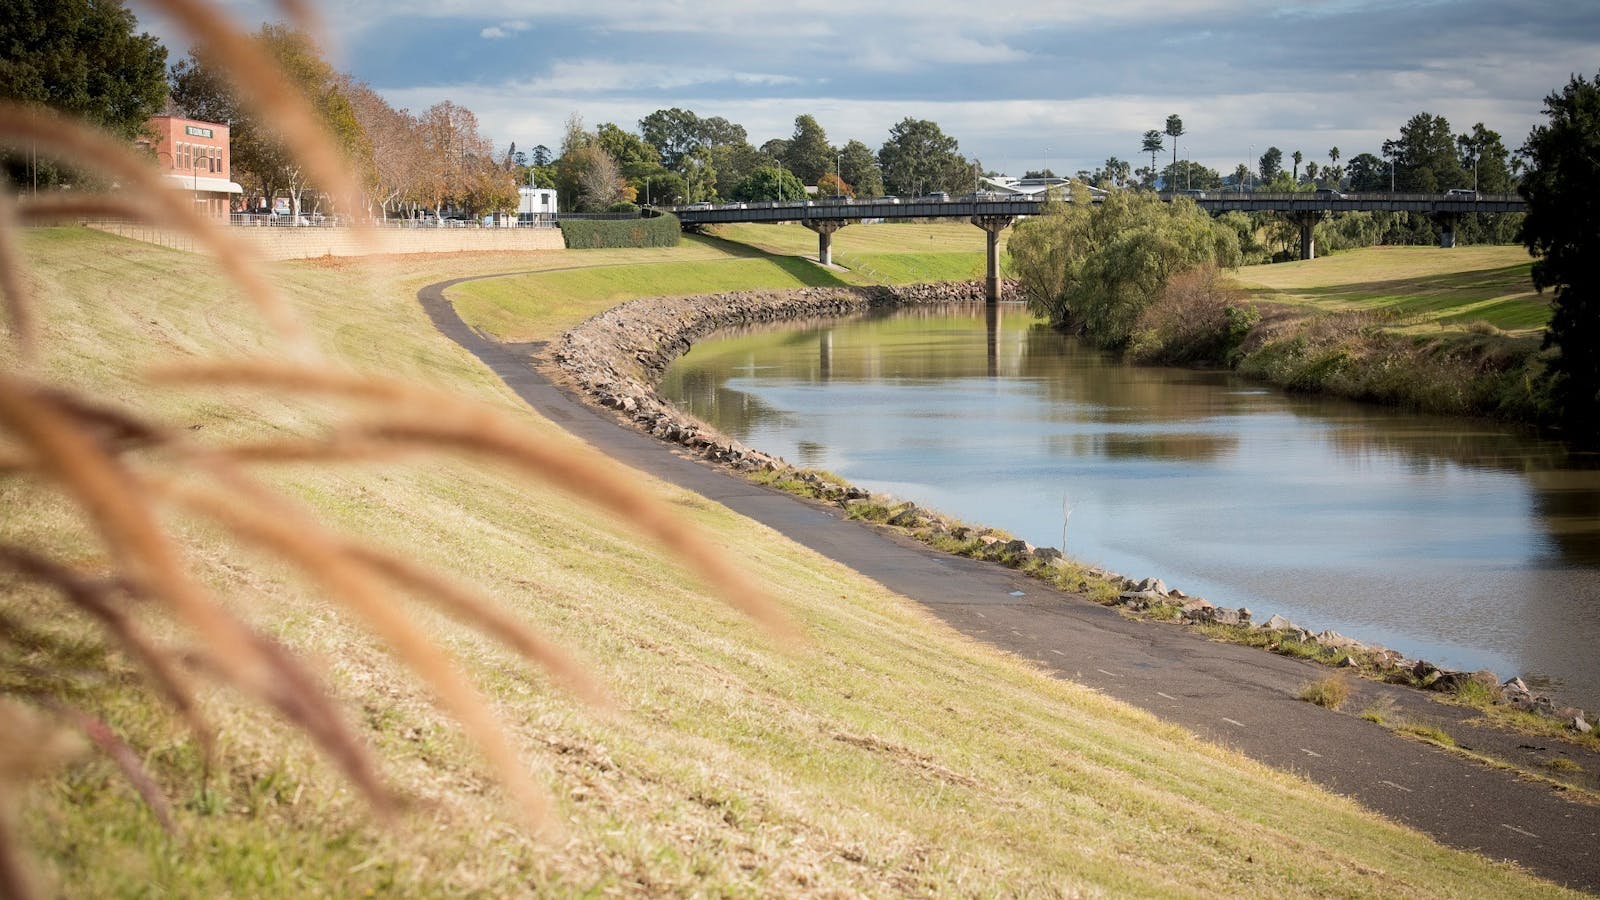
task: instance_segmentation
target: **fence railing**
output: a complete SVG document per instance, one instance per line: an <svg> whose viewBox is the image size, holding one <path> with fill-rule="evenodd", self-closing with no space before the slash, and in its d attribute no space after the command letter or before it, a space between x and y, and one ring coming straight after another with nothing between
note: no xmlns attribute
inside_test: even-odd
<svg viewBox="0 0 1600 900"><path fill-rule="evenodd" d="M399 229L447 229L454 228L475 229L554 228L558 225L552 217L543 217L530 220L503 219L498 223L464 219L440 219L432 217L357 220L342 216L326 216L319 214L303 214L298 217L288 215L249 213L234 213L229 216L230 224L242 227L307 228L348 227L359 224L373 227Z"/></svg>

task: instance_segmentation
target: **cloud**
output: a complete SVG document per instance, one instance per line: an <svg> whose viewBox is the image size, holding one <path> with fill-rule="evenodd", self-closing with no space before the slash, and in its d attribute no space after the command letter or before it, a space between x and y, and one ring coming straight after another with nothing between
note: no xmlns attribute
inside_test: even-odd
<svg viewBox="0 0 1600 900"><path fill-rule="evenodd" d="M509 37L516 33L526 31L532 28L531 23L521 20L509 20L496 25L483 28L479 34L483 39L496 40Z"/></svg>

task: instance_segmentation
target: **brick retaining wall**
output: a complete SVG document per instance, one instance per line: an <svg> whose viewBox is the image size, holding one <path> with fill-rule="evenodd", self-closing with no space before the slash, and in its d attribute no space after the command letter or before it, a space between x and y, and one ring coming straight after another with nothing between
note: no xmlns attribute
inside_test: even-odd
<svg viewBox="0 0 1600 900"><path fill-rule="evenodd" d="M565 250L563 237L557 228L382 228L373 230L366 244L358 241L355 230L346 228L238 226L230 228L230 232L253 248L263 259L278 260L336 256L518 250ZM92 227L122 236L181 250L197 250L193 239L182 233L157 227L123 223L93 223Z"/></svg>

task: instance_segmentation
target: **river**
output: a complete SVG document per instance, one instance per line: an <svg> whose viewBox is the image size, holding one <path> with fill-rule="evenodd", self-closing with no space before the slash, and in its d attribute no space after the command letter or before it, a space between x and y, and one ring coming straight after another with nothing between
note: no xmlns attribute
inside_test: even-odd
<svg viewBox="0 0 1600 900"><path fill-rule="evenodd" d="M698 343L671 368L659 389L668 400L754 447L973 522L1003 528L1037 545L1064 545L1070 556L1137 578L1149 575L1223 605L1250 607L1260 620L1276 612L1314 630L1328 628L1449 667L1519 675L1565 702L1594 708L1600 689L1600 458L1516 428L1473 420L1421 416L1364 404L1287 394L1225 372L1130 366L1047 328L1019 306L903 309L899 312L723 333Z"/></svg>

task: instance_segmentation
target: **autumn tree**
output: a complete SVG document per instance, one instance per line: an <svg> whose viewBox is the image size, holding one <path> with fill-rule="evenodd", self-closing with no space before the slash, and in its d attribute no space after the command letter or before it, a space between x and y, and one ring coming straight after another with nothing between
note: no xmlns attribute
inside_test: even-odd
<svg viewBox="0 0 1600 900"><path fill-rule="evenodd" d="M415 189L422 177L423 165L417 119L404 110L396 110L366 84L346 78L341 81L341 88L349 99L354 114L369 142L372 162L369 192L372 201L378 204L380 215L386 219L408 201L414 200Z"/></svg>

